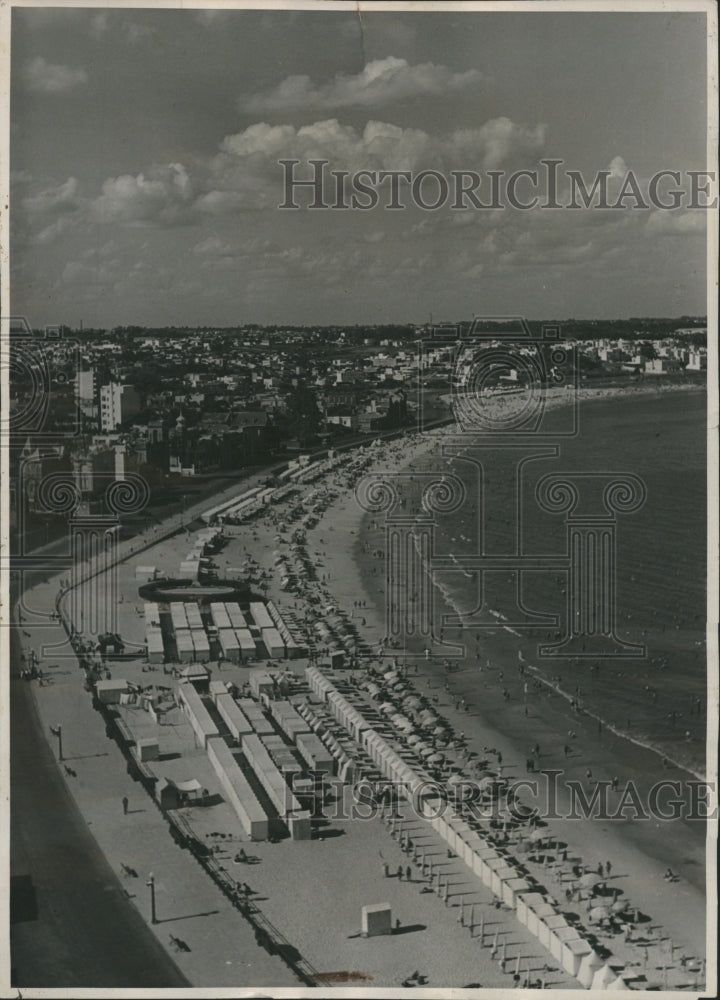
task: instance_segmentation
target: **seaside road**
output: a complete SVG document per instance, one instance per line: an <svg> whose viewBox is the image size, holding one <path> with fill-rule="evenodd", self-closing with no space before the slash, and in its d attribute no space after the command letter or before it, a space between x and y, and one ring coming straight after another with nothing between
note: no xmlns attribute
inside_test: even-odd
<svg viewBox="0 0 720 1000"><path fill-rule="evenodd" d="M126 897L123 888L98 847L58 771L56 761L41 734L30 686L16 677L16 668L10 681L12 736L11 775L11 985L22 987L186 987L190 985Z"/></svg>

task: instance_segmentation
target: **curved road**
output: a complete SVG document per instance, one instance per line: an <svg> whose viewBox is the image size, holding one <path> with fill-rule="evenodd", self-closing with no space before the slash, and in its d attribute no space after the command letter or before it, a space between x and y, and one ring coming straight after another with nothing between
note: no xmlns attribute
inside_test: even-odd
<svg viewBox="0 0 720 1000"><path fill-rule="evenodd" d="M172 988L190 985L147 927L97 845L64 782L50 748L42 736L30 685L18 678L18 647L13 634L10 698L12 748L11 759L11 983L18 987Z"/></svg>

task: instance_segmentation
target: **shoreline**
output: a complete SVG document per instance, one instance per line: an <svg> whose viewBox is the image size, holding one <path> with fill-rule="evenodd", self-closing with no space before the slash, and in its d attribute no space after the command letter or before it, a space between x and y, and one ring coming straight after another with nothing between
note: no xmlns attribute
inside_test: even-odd
<svg viewBox="0 0 720 1000"><path fill-rule="evenodd" d="M578 714L600 725L619 739L624 740L640 749L656 755L660 760L665 759L674 767L684 771L699 781L705 781L714 776L708 774L708 761L706 757L704 772L697 769L688 761L657 739L637 736L620 727L600 712L588 708L583 705ZM704 390L704 386L676 385L654 386L642 386L637 394L630 394L627 387L590 389L579 389L579 397L590 403L611 398L630 400L653 397L681 391L695 392ZM524 666L536 680L571 705L575 700L572 692L568 691L525 657L523 661ZM448 585L436 580L434 586L439 598L438 617L442 620L443 615L448 611L454 615L462 615L462 610L458 605ZM545 395L545 405L548 410L570 405L564 390L560 389ZM366 531L373 515L363 515L359 511L358 528ZM512 627L502 625L502 615L497 615L499 627L518 638L523 638ZM362 554L356 543L353 553L356 561L362 562ZM370 597L374 589L366 579L364 588ZM398 471L414 468L411 461L398 467ZM498 646L507 645L507 641L496 640ZM706 660L706 676L709 670L709 665ZM425 452L431 450L429 442Z"/></svg>
<svg viewBox="0 0 720 1000"><path fill-rule="evenodd" d="M489 744L500 748L519 778L528 746L536 736L542 746L541 767L561 767L571 779L582 780L587 767L598 773L650 787L659 778L678 778L677 770L690 776L694 770L681 764L676 770L663 770L660 760L665 754L608 727L602 738L586 731L598 721L591 713L567 716L570 696L545 681L542 695L533 697L530 720L523 714L522 704L504 703L497 690L497 669L482 673L482 681L491 675L492 681L479 695L476 671L466 665L447 675L439 664L420 655L415 658L418 674L409 678L423 694L440 698L438 708L456 730L466 732L475 750ZM652 901L663 898L662 874L666 867L680 868L693 918L674 927L680 936L687 927L696 947L704 949L706 831L712 835L712 823L680 821L665 823L660 831L649 830L650 824L623 822L609 825L595 820L576 826L570 820L562 835L584 854L615 857L645 876L634 880L633 893ZM381 563L371 555L380 540L368 529L374 515L363 513L353 495L332 505L308 536L308 547L329 571L326 587L332 601L364 620L362 632L374 635L370 644L374 651L384 632L385 600L380 591ZM395 469L413 470L442 438L441 430L419 438L424 443L409 454L408 442L387 446L387 462ZM563 761L562 745L568 724L579 730L571 759ZM664 903L647 903L664 924L672 908L668 898ZM403 651L387 649L383 661L389 663L393 655L402 663ZM472 711L457 711L457 699L472 701ZM506 638L503 665L514 669ZM663 395L661 386L638 395ZM360 611L352 610L358 596L364 599ZM344 537L341 544L330 544L342 532ZM694 905L689 902L693 891L699 893ZM603 392L603 396L624 394Z"/></svg>

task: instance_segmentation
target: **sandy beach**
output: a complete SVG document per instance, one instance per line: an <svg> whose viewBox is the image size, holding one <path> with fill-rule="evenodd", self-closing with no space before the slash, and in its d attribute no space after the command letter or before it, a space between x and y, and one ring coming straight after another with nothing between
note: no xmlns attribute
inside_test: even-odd
<svg viewBox="0 0 720 1000"><path fill-rule="evenodd" d="M524 778L529 746L540 744L539 768L561 770L561 784L567 780L585 782L588 769L594 780L620 778L620 791L630 779L645 796L656 781L669 778L682 781L692 776L678 767L663 768L661 755L610 732L598 733L596 720L573 714L567 698L545 686L528 699L528 714L518 693L509 701L503 697L503 671L516 684L517 660L492 664L480 674L474 657L469 658L448 674L440 662L425 659L417 648L409 673L421 692L438 696L438 708L468 739L468 745L480 754L487 745L501 749L506 774ZM705 829L701 822L564 819L548 823L592 865L609 860L623 882L624 892L666 928L674 941L696 955L705 953ZM327 509L319 525L308 534L308 548L322 566L332 600L360 619L371 646L376 647L385 632L385 599L379 561L372 556L382 544L382 528L360 510L354 497L347 497ZM418 468L421 457L438 444L437 434L425 441L389 445L376 466L380 469ZM563 751L569 728L575 732L571 755L566 758ZM589 399L617 395L612 390L588 390ZM681 877L677 884L662 878L669 867ZM562 398L556 398L552 405L561 405Z"/></svg>

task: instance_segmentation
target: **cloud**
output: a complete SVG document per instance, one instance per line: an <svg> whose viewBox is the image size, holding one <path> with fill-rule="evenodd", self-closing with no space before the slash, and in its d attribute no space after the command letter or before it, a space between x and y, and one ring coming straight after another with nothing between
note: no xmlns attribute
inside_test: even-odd
<svg viewBox="0 0 720 1000"><path fill-rule="evenodd" d="M26 62L22 72L23 79L28 89L36 93L49 94L58 94L66 92L87 83L87 73L82 69L77 69L57 64L48 63L42 56L38 56Z"/></svg>
<svg viewBox="0 0 720 1000"><path fill-rule="evenodd" d="M49 245L76 225L82 217L82 211L85 201L79 194L79 186L76 178L70 177L65 182L22 198L21 203L25 216L31 227L28 235L30 242L36 245Z"/></svg>
<svg viewBox="0 0 720 1000"><path fill-rule="evenodd" d="M687 235L704 235L706 231L706 213L697 211L678 211L654 210L647 218L645 229L648 236L660 235L664 236Z"/></svg>
<svg viewBox="0 0 720 1000"><path fill-rule="evenodd" d="M477 128L457 130L449 134L431 135L421 129L403 128L387 122L369 121L361 132L333 118L298 128L288 125L253 124L241 133L225 137L221 145L221 152L213 164L214 173L228 186L239 176L270 174L276 181L279 174L277 161L284 158L305 161L312 159L328 159L328 169L388 169L409 170L422 168L435 169L491 169L519 158L524 165L540 152L545 142L546 128L542 124L532 127L515 123L505 117L492 120Z"/></svg>
<svg viewBox="0 0 720 1000"><path fill-rule="evenodd" d="M353 75L337 74L331 82L317 85L306 75L289 76L272 90L241 98L238 103L241 110L252 113L264 113L299 109L326 110L341 108L376 106L424 96L437 96L477 86L482 78L480 73L473 69L458 74L443 65L428 63L412 66L404 59L389 57L368 62L360 73Z"/></svg>
<svg viewBox="0 0 720 1000"><path fill-rule="evenodd" d="M91 213L94 220L102 222L115 222L128 225L158 224L173 225L189 221L191 205L194 199L194 186L184 166L180 164L170 164L166 166L152 168L147 175L141 173L136 176L126 175L107 179L102 186L102 193L92 202Z"/></svg>
<svg viewBox="0 0 720 1000"><path fill-rule="evenodd" d="M29 215L38 216L57 215L75 211L81 205L78 193L79 186L76 177L70 177L65 182L43 190L37 194L27 196L22 199L22 206Z"/></svg>
<svg viewBox="0 0 720 1000"><path fill-rule="evenodd" d="M202 240L193 246L192 251L194 254L205 257L219 258L226 257L233 257L237 255L237 248L216 236L212 235Z"/></svg>

